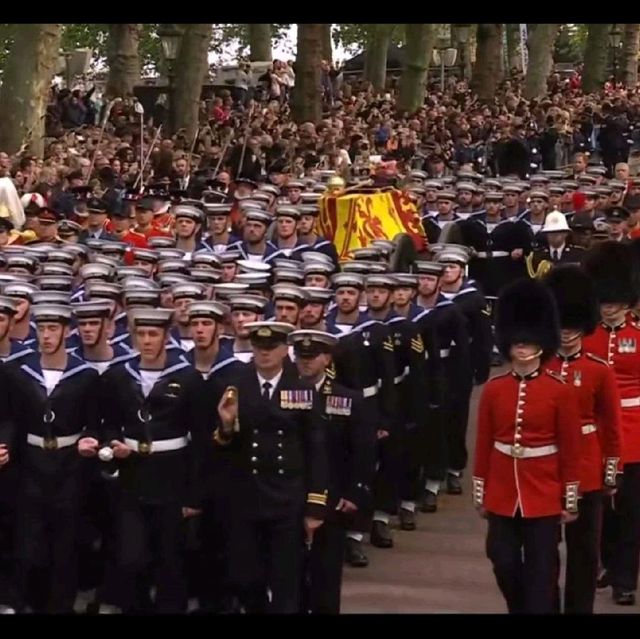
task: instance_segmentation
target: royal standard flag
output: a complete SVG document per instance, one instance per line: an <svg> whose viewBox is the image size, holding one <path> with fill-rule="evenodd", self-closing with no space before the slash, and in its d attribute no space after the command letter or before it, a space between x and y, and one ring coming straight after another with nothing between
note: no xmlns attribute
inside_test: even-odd
<svg viewBox="0 0 640 639"><path fill-rule="evenodd" d="M335 195L329 194L322 197L319 202L320 212L318 221L320 233L334 244L341 262L352 259L354 249L368 247L373 240L384 239L392 240L398 233L406 233L411 237L418 251L423 251L427 243L423 227L415 205L403 192L395 189L388 189L364 193L343 193Z"/></svg>

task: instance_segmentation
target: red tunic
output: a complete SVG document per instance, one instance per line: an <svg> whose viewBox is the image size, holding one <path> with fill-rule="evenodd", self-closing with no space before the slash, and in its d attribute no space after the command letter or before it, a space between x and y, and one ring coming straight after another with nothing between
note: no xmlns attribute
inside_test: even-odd
<svg viewBox="0 0 640 639"><path fill-rule="evenodd" d="M612 367L615 376L620 398L621 411L622 463L640 462L640 329L630 317L615 329L600 323L594 332L583 340L583 348L604 360Z"/></svg>
<svg viewBox="0 0 640 639"><path fill-rule="evenodd" d="M582 350L567 358L557 355L545 366L561 376L574 391L578 399L582 432L581 442L582 446L580 474L580 489L582 493L601 489L604 484L611 486L615 485L615 478L621 453L620 414L620 400L615 378L612 370L604 361Z"/></svg>
<svg viewBox="0 0 640 639"><path fill-rule="evenodd" d="M569 386L553 373L538 370L522 379L511 372L492 379L483 388L479 406L473 483L475 504L495 514L513 518L519 508L524 518L559 515L565 507L569 510L576 510L580 463L581 429L576 395ZM521 446L526 450L546 451L542 457L518 457L496 448L496 443L504 448Z"/></svg>

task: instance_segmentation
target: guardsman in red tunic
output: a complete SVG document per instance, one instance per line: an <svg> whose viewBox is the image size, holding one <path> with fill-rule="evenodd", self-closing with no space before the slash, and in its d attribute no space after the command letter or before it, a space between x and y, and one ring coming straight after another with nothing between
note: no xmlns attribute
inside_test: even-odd
<svg viewBox="0 0 640 639"><path fill-rule="evenodd" d="M559 329L556 308L551 294L536 280L520 280L506 287L498 300L496 319L496 342L502 355L511 362L512 370L491 380L484 386L479 405L473 486L474 503L480 514L488 519L487 554L492 563L498 585L505 599L510 613L552 613L556 611L557 551L560 522L573 521L577 517L581 437L577 399L572 389L557 375L547 370L545 364L559 346Z"/></svg>
<svg viewBox="0 0 640 639"><path fill-rule="evenodd" d="M586 351L583 346L583 337L592 334L599 320L597 300L592 282L584 270L576 266L561 266L553 269L543 281L555 297L560 317L561 341L559 350L546 367L560 375L573 390L578 399L582 434L582 452L580 462L580 485L579 518L565 527L567 558L564 598L564 612L572 614L592 614L596 589L603 496L615 493L617 469L621 453L620 415L620 399L613 371L603 359Z"/></svg>
<svg viewBox="0 0 640 639"><path fill-rule="evenodd" d="M621 484L612 504L606 504L603 522L601 560L606 573L599 578L599 587L613 586L613 599L620 605L634 605L640 558L640 327L630 318L629 309L637 300L638 274L630 245L606 240L592 248L585 261L585 268L594 281L602 319L591 336L584 341L584 349L605 360L613 368L620 397L622 444L621 462L623 471Z"/></svg>

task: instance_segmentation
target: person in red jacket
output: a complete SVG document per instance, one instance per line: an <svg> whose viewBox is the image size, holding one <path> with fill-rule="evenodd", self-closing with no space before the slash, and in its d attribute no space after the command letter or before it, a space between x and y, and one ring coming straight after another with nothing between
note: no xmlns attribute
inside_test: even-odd
<svg viewBox="0 0 640 639"><path fill-rule="evenodd" d="M601 321L592 334L584 340L584 349L603 359L612 367L620 396L622 445L621 462L623 466L622 483L612 503L606 503L603 521L601 559L604 571L599 580L599 587L613 586L613 599L620 605L634 605L640 559L640 326L633 320L629 311L637 299L639 279L632 248L627 244L608 241L593 246L583 263L594 284L600 308Z"/></svg>
<svg viewBox="0 0 640 639"><path fill-rule="evenodd" d="M561 342L559 350L546 366L561 376L569 385L578 399L582 434L581 441L579 518L565 527L567 555L564 597L564 612L571 614L593 614L598 571L600 529L604 493L612 495L616 488L616 478L621 451L620 416L620 399L613 371L605 361L583 349L583 337L592 334L599 320L598 306L592 281L581 267L565 265L552 269L544 281L554 296L560 316Z"/></svg>
<svg viewBox="0 0 640 639"><path fill-rule="evenodd" d="M570 386L543 365L554 353L559 345L559 330L557 312L552 296L542 284L534 280L518 280L504 289L497 302L495 330L496 342L503 356L511 362L511 371L490 380L483 389L479 405L473 483L474 503L480 514L488 519L487 554L492 563L498 585L506 601L510 613L548 614L556 611L557 551L560 523L574 520L577 516L581 435L577 399Z"/></svg>

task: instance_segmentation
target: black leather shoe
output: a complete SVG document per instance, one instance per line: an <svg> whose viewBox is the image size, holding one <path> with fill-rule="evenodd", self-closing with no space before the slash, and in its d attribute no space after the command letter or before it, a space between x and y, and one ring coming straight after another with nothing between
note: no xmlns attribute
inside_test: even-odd
<svg viewBox="0 0 640 639"><path fill-rule="evenodd" d="M362 542L351 538L347 538L346 554L345 558L347 563L353 567L364 567L368 566L369 561L362 548Z"/></svg>
<svg viewBox="0 0 640 639"><path fill-rule="evenodd" d="M401 529L407 531L411 531L416 530L416 520L415 513L407 509L401 508L399 513L400 525Z"/></svg>
<svg viewBox="0 0 640 639"><path fill-rule="evenodd" d="M625 591L617 589L614 589L613 596L614 601L618 605L630 606L635 604L635 593L632 591Z"/></svg>
<svg viewBox="0 0 640 639"><path fill-rule="evenodd" d="M448 473L447 478L447 493L451 495L461 495L463 491L462 490L461 477L456 476Z"/></svg>
<svg viewBox="0 0 640 639"><path fill-rule="evenodd" d="M598 577L596 585L597 589L605 589L611 585L607 571L603 571Z"/></svg>
<svg viewBox="0 0 640 639"><path fill-rule="evenodd" d="M433 513L437 511L437 494L429 490L426 490L421 504L421 512L426 513Z"/></svg>
<svg viewBox="0 0 640 639"><path fill-rule="evenodd" d="M393 540L391 536L388 524L380 521L375 521L374 520L370 537L371 544L380 548L393 548Z"/></svg>

